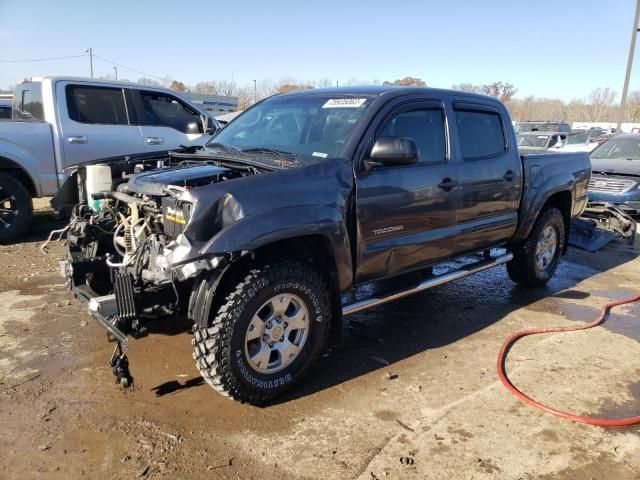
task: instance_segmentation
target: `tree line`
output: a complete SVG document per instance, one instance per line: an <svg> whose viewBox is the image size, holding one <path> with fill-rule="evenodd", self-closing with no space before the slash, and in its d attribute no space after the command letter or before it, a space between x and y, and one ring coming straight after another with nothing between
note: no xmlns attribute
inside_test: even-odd
<svg viewBox="0 0 640 480"><path fill-rule="evenodd" d="M619 100L618 93L610 88L597 87L586 97L566 101L556 98L530 96L515 98L518 90L514 85L508 82L498 81L484 84L463 83L452 85L451 89L480 93L498 98L505 103L513 120L521 121L528 120L560 120L570 122L616 122L619 118ZM193 92L202 94L232 96L238 97L239 110L247 108L257 101L272 95L302 89L322 88L335 86L378 85L428 86L422 78L407 76L396 80L380 80L364 81L354 78L340 84L328 78L311 81L300 81L292 77L285 77L277 81L265 79L243 85L227 80L215 80L201 81L191 87L177 80L162 82L142 77L137 82L158 85L162 83L179 92ZM632 91L628 96L626 110L622 118L622 122L640 122L640 91Z"/></svg>

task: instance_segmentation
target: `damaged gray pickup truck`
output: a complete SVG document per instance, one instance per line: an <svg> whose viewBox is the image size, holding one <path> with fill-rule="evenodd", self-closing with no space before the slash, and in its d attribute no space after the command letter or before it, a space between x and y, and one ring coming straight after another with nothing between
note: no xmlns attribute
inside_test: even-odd
<svg viewBox="0 0 640 480"><path fill-rule="evenodd" d="M126 385L131 381L126 354L129 336L144 337L148 319L172 321L185 316L193 323L193 356L203 377L214 389L237 400L261 404L283 394L308 371L328 341L340 342L344 316L505 263L509 276L519 284L538 288L550 279L567 247L570 221L586 207L590 165L587 153L519 156L511 121L504 105L492 98L468 93L422 88L367 87L304 91L270 97L247 110L217 134L206 147L158 156L127 157L100 162L111 170L112 189L86 196L84 185L92 167L80 167L70 180L80 187L71 222L62 233L68 235L68 257L61 268L76 296L88 300L90 313L118 343L110 363L119 381ZM417 278L415 283L387 294L356 300L350 293L360 284L400 276ZM431 267L469 255L473 260L449 271Z"/></svg>

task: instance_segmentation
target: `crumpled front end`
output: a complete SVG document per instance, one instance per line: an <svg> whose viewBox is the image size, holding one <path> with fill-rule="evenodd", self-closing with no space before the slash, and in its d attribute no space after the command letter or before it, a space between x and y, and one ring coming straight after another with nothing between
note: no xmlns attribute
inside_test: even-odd
<svg viewBox="0 0 640 480"><path fill-rule="evenodd" d="M589 184L589 201L611 203L629 215L636 216L640 216L640 177L627 175L623 176L593 174Z"/></svg>

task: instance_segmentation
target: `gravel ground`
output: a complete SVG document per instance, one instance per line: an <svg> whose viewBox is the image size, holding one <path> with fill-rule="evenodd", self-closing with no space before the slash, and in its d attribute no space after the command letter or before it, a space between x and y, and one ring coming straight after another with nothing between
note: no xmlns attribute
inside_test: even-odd
<svg viewBox="0 0 640 480"><path fill-rule="evenodd" d="M571 324L592 319L603 302L632 294L640 283L639 245L611 244L596 255L572 250L548 287L534 292L513 286L502 267L351 317L344 348L327 354L298 389L277 403L263 409L235 403L213 392L202 380L192 362L188 325L178 322L153 325L149 337L130 341L130 360L136 386L124 392L115 382L106 364L113 346L87 313L86 306L70 296L57 272L57 261L64 253L63 245L54 244L45 256L38 249L50 229L60 225L41 204L31 234L21 243L0 247L0 439L0 477L5 479L134 478L303 478L564 479L640 479L640 429L602 429L560 420L521 404L500 385L495 372L496 355L505 336L521 328ZM582 332L526 338L514 347L507 362L513 381L534 397L559 408L611 417L640 415L640 304L618 308L604 327Z"/></svg>

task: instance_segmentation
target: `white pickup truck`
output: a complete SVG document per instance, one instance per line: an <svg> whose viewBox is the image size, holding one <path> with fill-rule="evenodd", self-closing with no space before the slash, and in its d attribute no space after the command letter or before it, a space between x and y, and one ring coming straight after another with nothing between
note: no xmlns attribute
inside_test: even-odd
<svg viewBox="0 0 640 480"><path fill-rule="evenodd" d="M100 159L125 155L167 151L183 146L203 145L219 127L218 122L178 93L168 89L135 83L67 77L43 77L22 83L15 88L11 121L0 122L0 243L11 241L20 235L28 228L32 214L32 198L55 195L67 176L66 171L70 167Z"/></svg>

